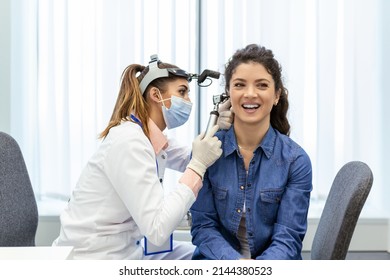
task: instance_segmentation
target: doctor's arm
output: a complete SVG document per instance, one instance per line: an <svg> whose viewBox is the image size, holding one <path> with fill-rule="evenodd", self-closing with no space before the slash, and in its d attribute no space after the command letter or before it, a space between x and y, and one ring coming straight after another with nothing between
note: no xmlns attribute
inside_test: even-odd
<svg viewBox="0 0 390 280"><path fill-rule="evenodd" d="M207 134L202 133L195 138L192 144L192 157L188 165L186 170L181 178L179 182L191 188L196 197L202 185L198 183L199 180L203 180L203 177L208 167L210 166L221 156L222 152L221 146L222 144L220 140L214 135L217 131L219 127L216 124Z"/></svg>
<svg viewBox="0 0 390 280"><path fill-rule="evenodd" d="M107 176L121 200L138 226L142 234L147 237L149 241L158 246L163 244L166 241L185 215L195 199L193 191L188 187L178 184L166 196L159 181L156 170L156 160L153 149L149 141L146 137L123 135L112 146L108 154L103 167Z"/></svg>

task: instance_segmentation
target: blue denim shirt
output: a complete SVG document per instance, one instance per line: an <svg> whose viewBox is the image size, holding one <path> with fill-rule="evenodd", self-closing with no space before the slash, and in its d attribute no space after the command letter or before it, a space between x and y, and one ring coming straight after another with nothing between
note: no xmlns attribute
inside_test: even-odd
<svg viewBox="0 0 390 280"><path fill-rule="evenodd" d="M304 150L287 136L270 127L262 142L256 150L250 163L247 176L242 155L239 151L234 132L234 126L227 131L221 131L216 134L222 143L223 154L207 171L204 178L203 186L199 193L196 201L191 208L193 223L191 231L192 241L197 247L192 259L240 259L240 244L237 238L238 229L243 212L244 202L246 209L246 222L247 236L252 258L257 259L301 259L302 241L305 235L307 227L307 216L312 185L312 171L310 159Z"/></svg>

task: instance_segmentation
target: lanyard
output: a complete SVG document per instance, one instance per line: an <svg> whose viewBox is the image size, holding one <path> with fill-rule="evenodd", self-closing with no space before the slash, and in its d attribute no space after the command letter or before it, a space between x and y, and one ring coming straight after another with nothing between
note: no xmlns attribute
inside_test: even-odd
<svg viewBox="0 0 390 280"><path fill-rule="evenodd" d="M140 120L132 114L131 113L130 118L142 128L143 126Z"/></svg>
<svg viewBox="0 0 390 280"><path fill-rule="evenodd" d="M142 123L137 117L132 114L131 113L130 118L142 128L143 127ZM159 176L159 171L158 162L156 158L156 167L158 178ZM160 177L159 179L160 183L162 183L162 179Z"/></svg>

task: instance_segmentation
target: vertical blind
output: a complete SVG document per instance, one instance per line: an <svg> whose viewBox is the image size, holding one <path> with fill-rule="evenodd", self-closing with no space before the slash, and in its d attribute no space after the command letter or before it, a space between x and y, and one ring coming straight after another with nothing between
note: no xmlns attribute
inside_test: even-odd
<svg viewBox="0 0 390 280"><path fill-rule="evenodd" d="M68 198L84 165L99 145L98 134L108 123L116 98L123 69L132 62L147 65L151 54L157 53L161 60L174 63L190 72L196 72L206 68L223 72L224 65L235 50L251 43L257 43L272 49L283 68L284 82L289 91L290 108L289 117L292 128L291 137L307 151L312 160L314 176L313 199L324 199L338 169L349 160L360 160L368 163L374 172L375 182L368 201L379 206L384 204L387 182L381 165L384 160L381 151L384 126L380 102L384 95L381 85L380 61L381 57L380 18L381 0L328 0L279 0L275 1L257 0L191 0L187 1L169 0L152 0L140 1L14 0L12 4L12 116L11 131L21 145L37 196ZM207 88L198 88L192 83L190 96L195 103L190 121L180 128L167 132L169 136L177 138L183 145L189 145L197 132L205 127L212 105L212 96L223 92L224 84L223 77ZM178 175L173 172L166 175L168 185L177 180ZM195 126L199 115L199 127Z"/></svg>

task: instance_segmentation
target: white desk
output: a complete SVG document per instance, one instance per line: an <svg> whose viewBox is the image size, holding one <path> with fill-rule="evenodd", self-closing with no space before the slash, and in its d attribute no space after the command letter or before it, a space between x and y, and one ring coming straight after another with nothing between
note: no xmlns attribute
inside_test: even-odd
<svg viewBox="0 0 390 280"><path fill-rule="evenodd" d="M57 246L52 247L50 246L37 246L33 247L0 247L0 260L64 260L69 259L73 251L73 247Z"/></svg>

